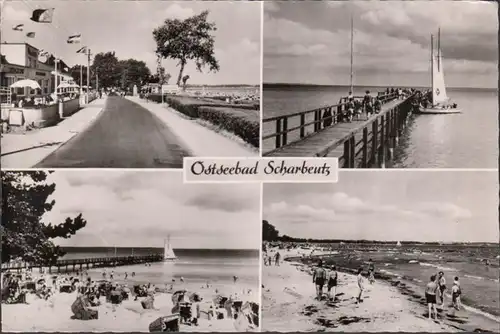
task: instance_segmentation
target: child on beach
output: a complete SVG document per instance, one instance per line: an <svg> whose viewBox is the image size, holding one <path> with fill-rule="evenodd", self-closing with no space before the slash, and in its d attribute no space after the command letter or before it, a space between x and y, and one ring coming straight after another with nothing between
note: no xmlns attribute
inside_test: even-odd
<svg viewBox="0 0 500 334"><path fill-rule="evenodd" d="M321 300L323 293L323 287L325 283L326 277L326 271L323 267L323 263L321 259L320 261L319 259L318 266L314 271L313 276L313 282L316 286L316 290L317 300Z"/></svg>
<svg viewBox="0 0 500 334"><path fill-rule="evenodd" d="M374 275L375 269L372 259L369 259L368 265L369 281L370 284L373 284L375 281Z"/></svg>
<svg viewBox="0 0 500 334"><path fill-rule="evenodd" d="M362 298L362 294L364 290L363 282L362 269L363 268L359 268L358 270L357 281L359 291L356 303L360 303L363 302Z"/></svg>
<svg viewBox="0 0 500 334"><path fill-rule="evenodd" d="M336 270L336 266L333 266L331 272L330 270L328 281L328 286L327 284L329 299L330 301L334 301L336 297L336 290L337 286L338 274Z"/></svg>
<svg viewBox="0 0 500 334"><path fill-rule="evenodd" d="M426 287L425 293L426 301L428 305L429 319L432 319L432 310L434 310L435 318L437 321L437 306L436 308L437 301L436 294L439 288L437 283L436 282L436 275L432 275L429 282Z"/></svg>
<svg viewBox="0 0 500 334"><path fill-rule="evenodd" d="M461 290L459 280L459 278L455 276L452 289L452 298L453 306L456 310L460 310L461 304L460 295L461 297Z"/></svg>

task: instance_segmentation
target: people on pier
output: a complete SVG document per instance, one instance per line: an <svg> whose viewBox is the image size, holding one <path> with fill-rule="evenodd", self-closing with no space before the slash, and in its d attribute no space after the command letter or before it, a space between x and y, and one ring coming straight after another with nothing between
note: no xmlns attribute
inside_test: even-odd
<svg viewBox="0 0 500 334"><path fill-rule="evenodd" d="M352 98L350 98L347 104L346 109L345 121L350 122L352 122L354 114L354 107L355 109L354 99Z"/></svg>
<svg viewBox="0 0 500 334"><path fill-rule="evenodd" d="M374 110L376 114L380 113L381 112L381 108L382 106L381 102L379 98L376 98L374 104Z"/></svg>

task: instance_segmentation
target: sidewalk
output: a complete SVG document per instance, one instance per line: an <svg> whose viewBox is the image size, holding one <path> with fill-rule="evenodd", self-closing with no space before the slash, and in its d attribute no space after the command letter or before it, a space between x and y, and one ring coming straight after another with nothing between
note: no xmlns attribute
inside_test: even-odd
<svg viewBox="0 0 500 334"><path fill-rule="evenodd" d="M188 148L195 156L216 157L248 157L259 156L259 151L246 146L242 143L235 141L216 132L198 123L194 120L187 119L173 109L157 103L151 102L147 102L136 97L126 97L131 101L135 102L152 113L168 126L188 147Z"/></svg>
<svg viewBox="0 0 500 334"><path fill-rule="evenodd" d="M1 140L1 164L2 168L19 169L31 168L48 155L56 150L74 136L85 129L99 114L104 107L105 98L94 100L74 114L58 123L57 125L26 132L25 134L3 134Z"/></svg>

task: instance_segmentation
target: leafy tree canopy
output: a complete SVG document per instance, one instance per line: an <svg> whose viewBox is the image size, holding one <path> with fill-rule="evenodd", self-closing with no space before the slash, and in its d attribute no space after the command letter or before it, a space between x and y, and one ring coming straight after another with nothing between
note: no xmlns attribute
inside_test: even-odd
<svg viewBox="0 0 500 334"><path fill-rule="evenodd" d="M41 171L20 172L8 171L2 173L2 223L1 227L2 239L2 252L1 257L2 263L10 260L19 258L30 263L43 265L53 263L65 253L50 240L56 238L69 238L86 225L86 221L81 214L73 218L66 218L64 222L55 224L45 224L42 220L42 216L47 212L51 211L55 204L55 200L48 201L48 197L55 191L56 184L50 184L46 182L48 173Z"/></svg>
<svg viewBox="0 0 500 334"><path fill-rule="evenodd" d="M219 64L214 55L214 49L215 41L212 33L216 31L215 23L207 21L209 11L203 11L202 13L193 16L184 20L174 19L166 19L163 25L157 28L153 32L153 36L157 46L156 53L165 59L169 58L174 59L179 61L180 69L176 85L180 85L185 66L189 60L194 61L196 66L197 70L201 72L203 67L208 66L209 70L214 72L220 69Z"/></svg>

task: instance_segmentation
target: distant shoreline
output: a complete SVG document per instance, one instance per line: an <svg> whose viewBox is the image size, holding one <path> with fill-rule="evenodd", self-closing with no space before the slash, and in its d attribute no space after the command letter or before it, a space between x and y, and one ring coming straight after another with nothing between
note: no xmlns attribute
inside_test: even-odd
<svg viewBox="0 0 500 334"><path fill-rule="evenodd" d="M349 87L349 84L340 85L340 84L333 85L319 84L290 83L263 83L262 85L264 89L267 88L303 87L318 88ZM499 89L495 87L469 87L447 86L447 89L466 90L481 90L496 91ZM391 88L396 87L402 87L400 88L410 87L406 85L363 85L357 84L353 87L373 87L382 88L386 89L387 87ZM420 88L429 88L429 86L410 86L413 88L419 89Z"/></svg>

